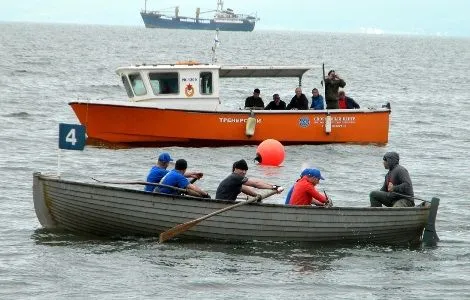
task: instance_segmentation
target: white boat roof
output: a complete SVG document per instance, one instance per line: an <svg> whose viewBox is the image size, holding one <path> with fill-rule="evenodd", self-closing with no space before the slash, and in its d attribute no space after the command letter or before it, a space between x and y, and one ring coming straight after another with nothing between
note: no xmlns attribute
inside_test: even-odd
<svg viewBox="0 0 470 300"><path fill-rule="evenodd" d="M166 64L144 65L138 65L118 68L115 72L119 74L124 71L149 70L168 69L180 70L187 69L202 69L200 70L209 69L219 69L219 78L233 78L237 77L239 78L262 77L292 77L301 78L306 71L319 68L321 67L309 66L253 66L233 65L221 66L210 64L200 64L196 63L194 64Z"/></svg>
<svg viewBox="0 0 470 300"><path fill-rule="evenodd" d="M271 77L295 77L299 78L303 76L304 73L310 70L316 68L312 66L220 66L219 77Z"/></svg>

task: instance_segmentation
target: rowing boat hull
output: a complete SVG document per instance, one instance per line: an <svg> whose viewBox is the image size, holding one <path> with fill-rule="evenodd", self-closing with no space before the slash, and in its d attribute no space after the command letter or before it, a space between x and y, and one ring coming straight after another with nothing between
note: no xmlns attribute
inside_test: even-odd
<svg viewBox="0 0 470 300"><path fill-rule="evenodd" d="M244 205L212 217L204 221L178 237L183 238L204 238L237 241L257 240L278 241L374 243L397 244L414 243L420 240L429 215L430 207L392 208L371 208L337 207L331 208L287 206L283 205L262 203ZM35 172L34 177L33 192L34 204L37 216L42 226L51 229L65 229L76 233L106 236L125 235L154 236L177 225L213 212L232 204L226 201L219 201L180 196L172 196L119 187L64 180Z"/></svg>
<svg viewBox="0 0 470 300"><path fill-rule="evenodd" d="M246 136L246 123L250 112L245 110L235 111L204 111L177 109L165 109L148 106L105 104L94 102L71 102L70 104L82 125L86 126L86 131L89 138L112 143L147 143L158 145L222 146L233 145L258 144L267 139L276 139L285 145L294 144L310 144L331 143L386 144L388 140L390 109L376 109L316 111L312 110L300 111L255 111L256 124L253 136ZM328 114L331 118L331 132L327 132L325 125Z"/></svg>

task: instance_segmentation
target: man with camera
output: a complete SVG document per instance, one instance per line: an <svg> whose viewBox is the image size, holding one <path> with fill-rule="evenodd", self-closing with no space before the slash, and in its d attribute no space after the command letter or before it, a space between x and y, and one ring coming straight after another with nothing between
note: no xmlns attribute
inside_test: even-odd
<svg viewBox="0 0 470 300"><path fill-rule="evenodd" d="M338 96L338 91L340 87L344 88L346 84L344 80L339 77L335 72L334 70L330 70L328 73L328 77L324 79L325 83L325 89L326 105L327 105L326 109L339 109Z"/></svg>

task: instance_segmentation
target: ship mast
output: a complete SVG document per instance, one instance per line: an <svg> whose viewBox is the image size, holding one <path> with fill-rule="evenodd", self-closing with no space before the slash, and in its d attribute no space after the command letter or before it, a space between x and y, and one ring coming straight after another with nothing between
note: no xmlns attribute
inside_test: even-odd
<svg viewBox="0 0 470 300"><path fill-rule="evenodd" d="M217 12L222 11L223 11L223 0L218 0L217 3Z"/></svg>
<svg viewBox="0 0 470 300"><path fill-rule="evenodd" d="M214 40L214 46L212 48L212 62L214 65L217 61L216 50L218 46L220 43L218 35L219 33L219 29L216 29L216 32Z"/></svg>

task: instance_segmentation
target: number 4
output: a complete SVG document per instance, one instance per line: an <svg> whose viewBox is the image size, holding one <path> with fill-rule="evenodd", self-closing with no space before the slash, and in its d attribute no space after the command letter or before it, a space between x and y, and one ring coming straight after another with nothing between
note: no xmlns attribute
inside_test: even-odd
<svg viewBox="0 0 470 300"><path fill-rule="evenodd" d="M68 133L66 136L65 141L72 144L73 145L75 145L77 142L76 136L76 132L75 128L72 128Z"/></svg>

